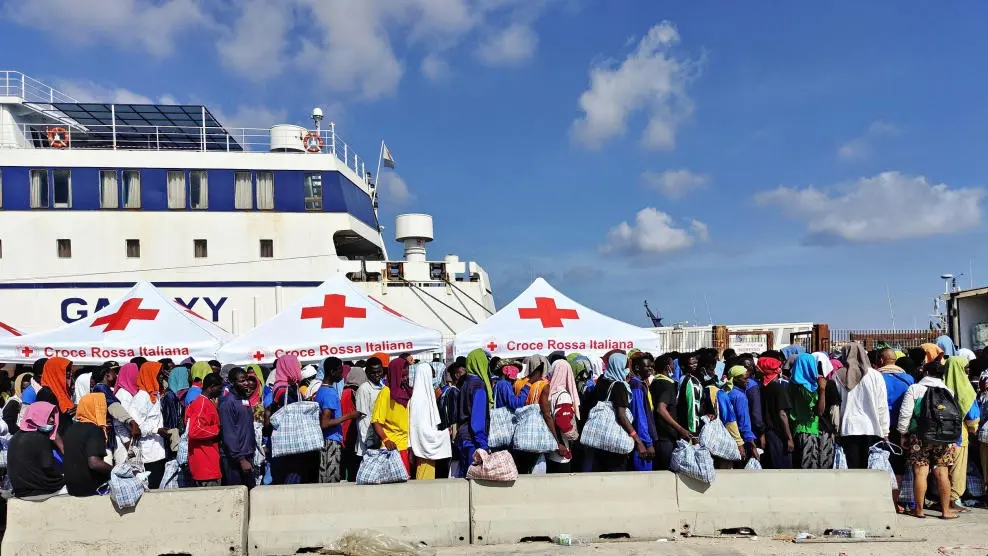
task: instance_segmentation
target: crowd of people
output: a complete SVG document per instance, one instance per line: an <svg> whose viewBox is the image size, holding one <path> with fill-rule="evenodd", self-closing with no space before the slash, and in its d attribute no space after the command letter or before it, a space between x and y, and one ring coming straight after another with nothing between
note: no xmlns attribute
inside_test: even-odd
<svg viewBox="0 0 988 556"><path fill-rule="evenodd" d="M363 458L370 450L396 451L412 480L461 477L487 453L508 450L520 474L669 470L678 442L696 443L704 426L716 419L726 427L742 455L739 461L714 459L718 468L743 468L755 460L765 469L867 468L876 445L890 452L891 469L908 496L892 493L897 509L923 518L928 479L932 475L944 519L969 511L962 501L965 494L983 497L988 445L979 441L983 414L988 419L988 351L957 350L947 336L903 353L890 347L869 351L853 342L832 353L808 353L798 344L758 354L739 354L730 349L661 354L614 350L600 357L563 352L504 360L478 349L449 363L416 361L415 356L381 354L350 363L331 356L317 365L302 365L294 355L280 357L273 366L225 366L216 361L134 361L77 368L67 359L51 357L0 375L0 395L4 400L0 433L6 464L3 481L17 498L40 499L59 494L86 496L101 494L114 466L131 461L148 472L148 487L332 483L355 480ZM555 443L555 449L535 453L489 443L493 411L522 412L535 405ZM283 408L302 401L319 405L312 416L323 436L320 448L300 453L272 455L272 418ZM607 401L618 425L635 444L630 453L613 453L581 444L581 434L593 408ZM928 416L925 401L935 400L942 414ZM956 406L959 425L951 429L950 398ZM972 477L982 486L965 493Z"/></svg>

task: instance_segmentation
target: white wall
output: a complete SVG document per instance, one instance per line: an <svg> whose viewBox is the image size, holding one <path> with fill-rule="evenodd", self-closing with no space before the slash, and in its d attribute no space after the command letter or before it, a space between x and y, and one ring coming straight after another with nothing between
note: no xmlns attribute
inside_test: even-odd
<svg viewBox="0 0 988 556"><path fill-rule="evenodd" d="M981 346L974 346L974 325L988 322L988 295L978 295L969 297L957 298L959 323L958 338L961 344L957 347L965 347L971 349L983 347Z"/></svg>

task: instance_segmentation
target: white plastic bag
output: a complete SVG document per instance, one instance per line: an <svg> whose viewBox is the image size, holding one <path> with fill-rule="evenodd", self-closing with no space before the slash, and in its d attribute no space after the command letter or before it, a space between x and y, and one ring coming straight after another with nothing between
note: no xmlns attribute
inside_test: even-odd
<svg viewBox="0 0 988 556"><path fill-rule="evenodd" d="M754 458L750 458L747 463L744 469L749 470L761 470L763 469L759 461Z"/></svg>
<svg viewBox="0 0 988 556"><path fill-rule="evenodd" d="M895 473L889 460L890 455L890 451L883 449L882 446L887 446L893 451L897 450L897 447L883 442L880 442L870 447L868 461L868 469L882 470L888 472L890 477L890 485L892 490L898 489L898 484ZM901 449L899 453L901 456Z"/></svg>
<svg viewBox="0 0 988 556"><path fill-rule="evenodd" d="M414 544L402 541L378 531L366 529L350 530L337 540L331 549L346 556L435 556L437 551L433 548Z"/></svg>
<svg viewBox="0 0 988 556"><path fill-rule="evenodd" d="M707 484L712 484L716 477L716 472L711 454L706 448L692 444L683 440L679 440L673 452L670 463L670 470L674 472L694 479Z"/></svg>
<svg viewBox="0 0 988 556"><path fill-rule="evenodd" d="M835 458L833 468L837 470L847 470L848 466L845 454L843 448L839 444L835 444Z"/></svg>

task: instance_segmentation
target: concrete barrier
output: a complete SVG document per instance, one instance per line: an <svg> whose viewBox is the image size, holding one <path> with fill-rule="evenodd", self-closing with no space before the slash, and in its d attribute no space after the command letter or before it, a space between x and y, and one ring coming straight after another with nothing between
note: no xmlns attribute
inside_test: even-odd
<svg viewBox="0 0 988 556"><path fill-rule="evenodd" d="M473 544L497 544L551 538L561 533L567 533L579 538L593 541L611 538L654 538L679 534L681 525L676 496L676 479L672 473L660 472L650 473L631 472L522 476L515 483L470 482L470 514Z"/></svg>
<svg viewBox="0 0 988 556"><path fill-rule="evenodd" d="M408 542L421 542L434 547L469 545L469 486L466 480L449 479L444 480L413 481L399 484L364 486L348 484L296 485L258 487L251 491L248 544L251 556L294 554L301 549L328 547L349 529L372 529Z"/></svg>
<svg viewBox="0 0 988 556"><path fill-rule="evenodd" d="M118 512L108 496L80 498L59 496L38 503L14 499L8 501L7 527L0 550L4 556L85 556L115 554L125 554L129 556L156 556L164 554L207 556L246 556L247 506L248 493L246 487L217 487L146 492L134 509Z"/></svg>
<svg viewBox="0 0 988 556"><path fill-rule="evenodd" d="M677 477L677 494L679 509L695 534L715 534L725 528L750 527L759 535L801 531L817 534L828 528L861 528L876 536L891 536L895 533L897 524L887 472L863 470L802 470L726 471L718 470L716 479L712 485L706 485L688 478Z"/></svg>

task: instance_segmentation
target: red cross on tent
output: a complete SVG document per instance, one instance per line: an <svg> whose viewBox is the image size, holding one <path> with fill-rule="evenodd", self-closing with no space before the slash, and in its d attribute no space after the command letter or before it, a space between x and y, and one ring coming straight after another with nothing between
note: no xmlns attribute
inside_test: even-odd
<svg viewBox="0 0 988 556"><path fill-rule="evenodd" d="M35 351L28 347L26 346L22 348L21 353L23 354L24 358L30 358L31 354Z"/></svg>
<svg viewBox="0 0 988 556"><path fill-rule="evenodd" d="M568 319L579 320L579 315L575 309L561 309L557 307L554 299L546 297L535 297L535 308L519 308L518 311L520 319L539 319L543 328L561 328L564 326L563 319Z"/></svg>
<svg viewBox="0 0 988 556"><path fill-rule="evenodd" d="M139 305L143 302L143 298L130 298L123 302L116 313L105 315L93 321L90 327L105 326L104 332L125 330L132 320L145 320L152 321L156 319L159 313L159 309L141 309Z"/></svg>
<svg viewBox="0 0 988 556"><path fill-rule="evenodd" d="M345 323L345 318L357 318L362 319L366 318L366 308L352 307L346 305L346 296L339 294L328 294L324 296L323 305L311 307L303 307L300 314L301 319L321 319L321 328L343 328Z"/></svg>
<svg viewBox="0 0 988 556"><path fill-rule="evenodd" d="M264 358L264 353L259 350L256 351L256 352L252 354L252 357L259 362L263 360Z"/></svg>
<svg viewBox="0 0 988 556"><path fill-rule="evenodd" d="M489 351L493 352L498 346L498 344L497 344L492 341L485 346L487 347Z"/></svg>

